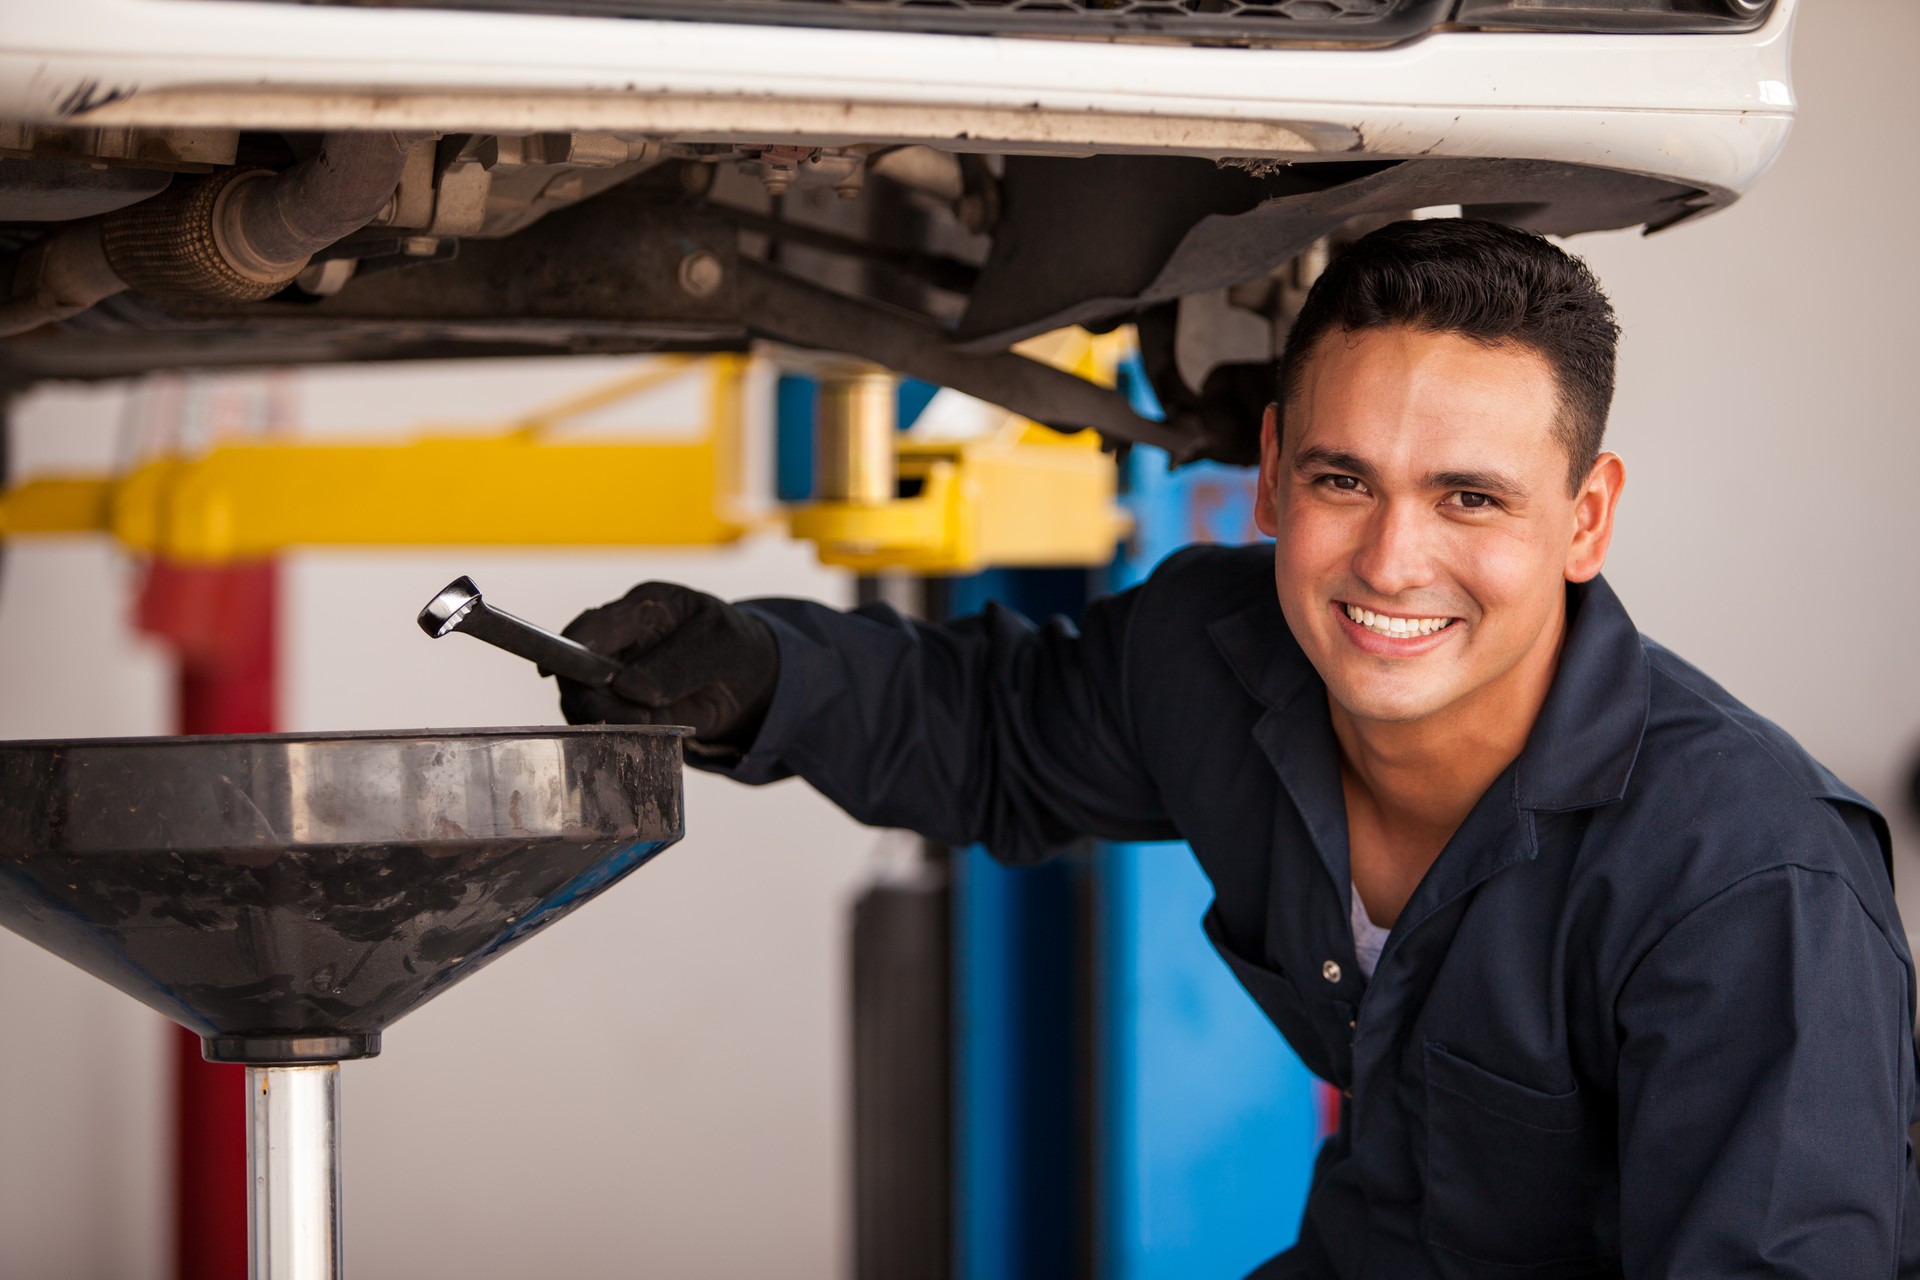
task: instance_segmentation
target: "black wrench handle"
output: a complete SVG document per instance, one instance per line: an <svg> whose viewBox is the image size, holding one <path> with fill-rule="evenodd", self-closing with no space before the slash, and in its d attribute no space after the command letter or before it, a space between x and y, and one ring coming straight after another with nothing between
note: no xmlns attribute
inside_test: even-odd
<svg viewBox="0 0 1920 1280"><path fill-rule="evenodd" d="M621 664L574 641L480 601L454 628L533 662L550 673L590 686L605 687L623 670Z"/></svg>
<svg viewBox="0 0 1920 1280"><path fill-rule="evenodd" d="M470 578L460 577L438 593L418 615L417 622L429 636L439 638L457 630L536 663L547 672L593 687L608 687L623 665L574 641L487 604Z"/></svg>

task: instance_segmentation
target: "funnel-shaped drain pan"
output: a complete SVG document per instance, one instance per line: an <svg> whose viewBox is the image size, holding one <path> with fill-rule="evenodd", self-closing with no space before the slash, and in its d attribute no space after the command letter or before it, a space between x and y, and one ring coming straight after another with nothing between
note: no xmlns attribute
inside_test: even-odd
<svg viewBox="0 0 1920 1280"><path fill-rule="evenodd" d="M683 834L679 729L579 727L319 735L281 735L0 743L0 922L203 1036L210 1059L254 1063L330 1062L376 1054L384 1027L625 876Z"/></svg>

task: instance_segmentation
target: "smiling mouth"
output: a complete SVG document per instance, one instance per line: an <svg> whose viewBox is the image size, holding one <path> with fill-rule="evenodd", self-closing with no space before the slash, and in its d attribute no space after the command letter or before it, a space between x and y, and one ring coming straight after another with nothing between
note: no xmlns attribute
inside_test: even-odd
<svg viewBox="0 0 1920 1280"><path fill-rule="evenodd" d="M1456 619L1445 617L1403 617L1380 614L1353 604L1341 603L1347 617L1356 624L1373 633L1391 638L1412 639L1431 635L1450 627Z"/></svg>

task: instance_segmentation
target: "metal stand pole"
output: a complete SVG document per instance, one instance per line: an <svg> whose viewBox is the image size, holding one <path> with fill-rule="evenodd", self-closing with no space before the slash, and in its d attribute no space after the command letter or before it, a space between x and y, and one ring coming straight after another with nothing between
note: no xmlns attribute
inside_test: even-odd
<svg viewBox="0 0 1920 1280"><path fill-rule="evenodd" d="M341 1280L342 1237L340 1204L338 1064L247 1068L250 1202L249 1235L252 1280Z"/></svg>

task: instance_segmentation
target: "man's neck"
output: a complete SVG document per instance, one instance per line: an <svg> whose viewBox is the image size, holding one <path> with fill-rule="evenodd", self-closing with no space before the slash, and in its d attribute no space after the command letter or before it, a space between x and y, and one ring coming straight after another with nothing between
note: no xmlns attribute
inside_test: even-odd
<svg viewBox="0 0 1920 1280"><path fill-rule="evenodd" d="M1339 744L1354 876L1377 923L1395 919L1408 894L1491 784L1519 756L1552 686L1566 624L1563 616L1540 651L1461 702L1415 721L1387 722L1357 718L1330 699L1330 719Z"/></svg>

